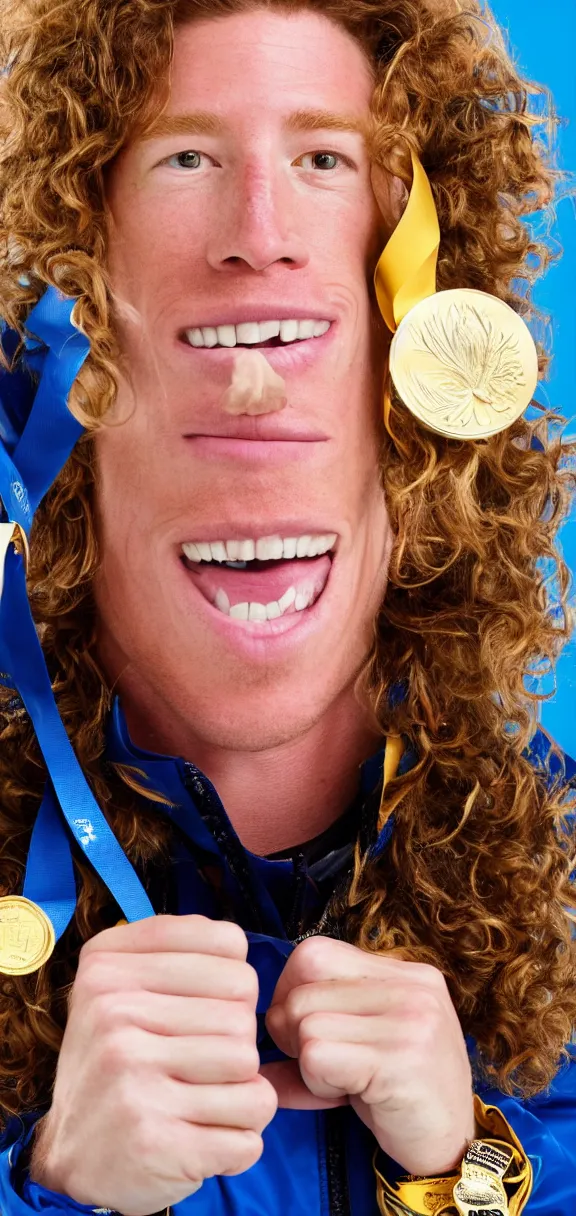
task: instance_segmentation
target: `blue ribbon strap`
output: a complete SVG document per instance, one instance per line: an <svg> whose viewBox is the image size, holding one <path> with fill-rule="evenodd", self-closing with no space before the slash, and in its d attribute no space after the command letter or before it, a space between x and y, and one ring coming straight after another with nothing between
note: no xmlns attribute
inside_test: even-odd
<svg viewBox="0 0 576 1216"><path fill-rule="evenodd" d="M127 920L138 920L156 914L136 873L111 830L90 789L72 747L56 705L45 660L28 603L24 559L9 546L4 563L4 583L0 604L0 665L3 681L17 689L33 724L50 777L33 832L24 885L25 896L40 905L53 922L56 937L60 937L75 910L76 894L69 836L58 810L55 793L71 832L121 908ZM3 430L12 453L0 442L0 497L10 522L18 523L28 537L35 509L61 470L83 430L68 408L69 391L90 350L89 341L72 324L71 315L75 303L50 286L28 317L26 346L30 365L41 372L41 379L32 404L23 398L21 411L12 407L10 415L23 428L15 447L4 426Z"/></svg>

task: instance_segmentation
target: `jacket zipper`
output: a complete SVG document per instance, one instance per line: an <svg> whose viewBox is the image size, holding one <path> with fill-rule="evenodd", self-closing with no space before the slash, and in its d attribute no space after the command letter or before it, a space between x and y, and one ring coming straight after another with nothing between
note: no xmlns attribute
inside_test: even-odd
<svg viewBox="0 0 576 1216"><path fill-rule="evenodd" d="M351 1216L350 1197L346 1162L345 1126L346 1110L342 1108L337 1108L325 1111L326 1144L326 1167L328 1187L328 1200L330 1216Z"/></svg>

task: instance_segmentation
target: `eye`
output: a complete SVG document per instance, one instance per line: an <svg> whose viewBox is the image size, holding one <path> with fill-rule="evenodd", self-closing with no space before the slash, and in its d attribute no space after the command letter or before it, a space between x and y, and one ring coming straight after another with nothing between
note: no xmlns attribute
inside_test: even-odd
<svg viewBox="0 0 576 1216"><path fill-rule="evenodd" d="M316 152L304 154L300 159L301 162L310 157L314 163L313 168L325 171L333 171L337 166L336 162L340 162L351 168L353 167L353 163L347 157L340 153L334 153L330 151L316 151Z"/></svg>
<svg viewBox="0 0 576 1216"><path fill-rule="evenodd" d="M203 155L197 151L193 150L185 150L167 158L165 162L167 165L187 169L198 169Z"/></svg>

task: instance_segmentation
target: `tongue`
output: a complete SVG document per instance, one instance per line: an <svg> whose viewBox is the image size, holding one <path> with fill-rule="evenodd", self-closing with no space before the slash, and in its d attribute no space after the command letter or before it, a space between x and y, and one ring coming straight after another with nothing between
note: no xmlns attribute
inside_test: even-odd
<svg viewBox="0 0 576 1216"><path fill-rule="evenodd" d="M314 600L321 594L327 581L331 564L331 558L325 554L316 558L250 563L245 570L232 569L224 565L200 564L184 561L198 588L207 600L214 604L217 591L221 589L227 594L231 606L245 602L266 604L280 599L291 586L297 591L310 588L314 593Z"/></svg>

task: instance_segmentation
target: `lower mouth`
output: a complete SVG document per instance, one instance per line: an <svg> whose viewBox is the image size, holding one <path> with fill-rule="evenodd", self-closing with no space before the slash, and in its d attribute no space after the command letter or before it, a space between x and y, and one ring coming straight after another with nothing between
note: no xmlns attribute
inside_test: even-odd
<svg viewBox="0 0 576 1216"><path fill-rule="evenodd" d="M231 623L241 628L273 626L285 618L294 617L311 609L322 596L329 578L332 561L331 556L326 553L319 557L288 560L254 561L239 564L236 568L217 562L193 562L183 556L181 560L199 592L222 616L228 617Z"/></svg>

